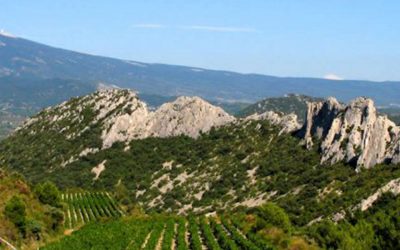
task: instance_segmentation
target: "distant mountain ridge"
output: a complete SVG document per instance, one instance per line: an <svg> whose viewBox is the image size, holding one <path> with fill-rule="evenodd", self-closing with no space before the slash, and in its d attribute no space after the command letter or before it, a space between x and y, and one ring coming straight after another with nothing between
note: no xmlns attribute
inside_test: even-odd
<svg viewBox="0 0 400 250"><path fill-rule="evenodd" d="M339 101L346 102L358 96L366 96L372 98L378 106L395 107L400 99L400 82L337 81L323 79L307 78L276 77L256 74L242 74L226 71L210 70L191 67L159 64L152 64L126 60L122 60L80 53L52 47L6 34L0 34L0 109L2 113L0 120L0 139L11 132L20 121L46 107L55 105L73 97L85 95L96 91L99 86L118 86L137 90L140 96L151 108L155 108L168 101L174 100L177 96L186 95L191 96L195 95L224 108L231 113L236 113L249 103L272 97L283 96L289 93L297 93L301 96L306 96L322 97L335 96ZM303 101L292 104L292 109L301 121L304 116L303 109L305 105ZM282 112L286 111L284 101L281 107L274 107L273 100L269 100L270 110ZM255 106L251 106L237 113L241 116L245 116L256 110ZM399 120L397 115L392 118Z"/></svg>
<svg viewBox="0 0 400 250"><path fill-rule="evenodd" d="M167 96L196 95L211 101L218 101L229 102L236 101L253 102L266 97L282 96L288 93L296 93L318 97L336 96L340 101L347 102L359 96L366 96L372 98L379 105L388 105L399 102L400 82L379 82L348 80L337 81L313 78L277 77L255 74L242 74L226 71L210 70L191 67L160 64L153 64L102 57L55 48L20 38L0 35L0 76L13 76L23 78L29 78L50 79L54 78L79 80L85 83L98 83L114 84L122 87L135 89L141 93ZM3 81L0 77L0 88Z"/></svg>
<svg viewBox="0 0 400 250"><path fill-rule="evenodd" d="M265 112L270 111L287 114L293 113L297 115L297 116L300 121L304 121L304 119L307 109L307 102L320 101L324 99L320 98L313 97L297 94L288 94L283 97L273 97L264 99L253 104L243 109L236 114L241 117L245 117L254 114L261 114Z"/></svg>

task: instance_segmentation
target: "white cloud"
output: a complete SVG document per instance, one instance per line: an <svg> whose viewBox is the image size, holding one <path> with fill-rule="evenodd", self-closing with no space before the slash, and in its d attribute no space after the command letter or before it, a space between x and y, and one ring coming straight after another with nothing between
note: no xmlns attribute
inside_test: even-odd
<svg viewBox="0 0 400 250"><path fill-rule="evenodd" d="M16 38L16 36L2 29L0 31L0 35L12 38Z"/></svg>
<svg viewBox="0 0 400 250"><path fill-rule="evenodd" d="M333 80L343 80L343 78L335 74L331 73L327 74L324 76L324 79Z"/></svg>
<svg viewBox="0 0 400 250"><path fill-rule="evenodd" d="M134 23L133 28L138 28L153 29L157 29L164 28L165 26L161 24L149 23L143 23L141 24L135 24Z"/></svg>
<svg viewBox="0 0 400 250"><path fill-rule="evenodd" d="M218 26L207 26L197 25L193 25L191 26L181 26L182 29L195 30L199 30L215 32L256 32L258 31L252 28L236 27Z"/></svg>

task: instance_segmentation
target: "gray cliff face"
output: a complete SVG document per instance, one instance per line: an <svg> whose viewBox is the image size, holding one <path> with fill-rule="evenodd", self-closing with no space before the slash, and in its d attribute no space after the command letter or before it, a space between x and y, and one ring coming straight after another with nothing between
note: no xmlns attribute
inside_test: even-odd
<svg viewBox="0 0 400 250"><path fill-rule="evenodd" d="M312 137L319 139L324 138L327 134L331 126L333 121L338 114L342 108L341 104L334 98L329 98L323 102L312 102L308 103L307 108L306 119L302 129L300 132L301 137L304 137L306 142L307 148L310 148L313 144Z"/></svg>
<svg viewBox="0 0 400 250"><path fill-rule="evenodd" d="M199 136L200 132L207 132L213 127L218 127L229 123L236 120L220 108L212 105L198 97L180 97L173 102L164 104L153 112L148 110L145 104L135 99L135 102L128 102L128 106L133 107L133 112L127 113L114 117L108 122L112 128L103 131L103 145L105 148L110 147L115 141L129 141L133 139L140 139L150 137L164 137L184 135L195 138Z"/></svg>
<svg viewBox="0 0 400 250"><path fill-rule="evenodd" d="M321 162L331 164L342 161L354 164L359 168L363 167L369 168L379 163L388 162L396 163L400 162L399 149L399 139L400 129L391 121L385 116L378 115L376 109L372 100L361 97L354 100L347 106L343 106L333 98L329 98L326 102L308 103L308 110L305 123L299 134L304 140L308 148L311 147L316 139L321 141L320 148L322 155Z"/></svg>
<svg viewBox="0 0 400 250"><path fill-rule="evenodd" d="M235 118L229 115L221 108L212 105L198 97L179 97L173 102L164 104L153 113L151 120L152 125L151 128L151 132L161 137L176 136L182 134L195 138L199 136L201 132L207 132L213 127L218 127L226 124L235 121Z"/></svg>

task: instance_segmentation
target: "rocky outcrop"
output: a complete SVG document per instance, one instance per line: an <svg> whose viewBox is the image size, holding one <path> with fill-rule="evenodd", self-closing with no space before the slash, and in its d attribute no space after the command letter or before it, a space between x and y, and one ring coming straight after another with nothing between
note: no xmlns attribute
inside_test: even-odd
<svg viewBox="0 0 400 250"><path fill-rule="evenodd" d="M140 139L148 137L164 137L184 135L194 138L198 137L201 132L207 132L213 127L218 127L234 121L235 119L220 108L212 105L198 97L180 97L173 102L164 104L153 112L148 111L144 103L132 102L133 111L116 117L108 122L112 127L108 130L104 130L103 139L105 148L110 147L115 141L129 141L133 139Z"/></svg>
<svg viewBox="0 0 400 250"><path fill-rule="evenodd" d="M308 148L312 147L316 141L320 142L320 148L322 155L321 162L332 164L341 161L356 164L358 168L362 167L369 168L379 163L388 162L396 163L400 162L400 158L399 154L400 144L399 138L400 130L396 125L385 116L378 115L372 99L360 97L354 100L347 106L342 105L335 98L330 98L323 102L309 103L305 123L299 133L299 136L303 138Z"/></svg>
<svg viewBox="0 0 400 250"><path fill-rule="evenodd" d="M268 111L261 114L254 114L249 116L244 119L247 120L267 120L272 124L281 127L280 134L283 133L291 133L296 131L300 129L302 127L301 126L297 119L297 115L293 113L287 115L281 114L276 113L272 111Z"/></svg>
<svg viewBox="0 0 400 250"><path fill-rule="evenodd" d="M378 189L376 192L365 199L362 200L360 204L356 205L354 209L359 209L362 211L364 211L370 208L373 204L375 202L384 194L389 192L396 196L400 194L400 178L392 180L385 185Z"/></svg>
<svg viewBox="0 0 400 250"><path fill-rule="evenodd" d="M221 108L212 105L198 97L179 97L173 102L164 104L154 112L151 118L151 125L150 132L160 137L176 136L182 134L195 138L199 136L200 132L207 132L213 127L218 127L234 121L236 119L229 115Z"/></svg>
<svg viewBox="0 0 400 250"><path fill-rule="evenodd" d="M106 88L84 97L80 98L76 98L52 108L45 110L37 116L26 122L22 129L28 129L34 134L38 132L50 129L59 131L67 140L74 140L89 130L93 127L100 128L101 133L100 136L103 142L102 149L109 148L117 141L128 142L135 139L141 139L149 137L165 137L183 135L195 138L199 136L201 132L207 132L213 127L218 127L236 120L220 108L212 105L198 97L179 97L174 102L166 103L154 111L150 111L145 103L139 100L135 92L127 90ZM87 149L80 154L85 155L99 149L92 149L88 152Z"/></svg>
<svg viewBox="0 0 400 250"><path fill-rule="evenodd" d="M334 98L329 98L323 102L310 102L307 106L306 119L302 129L300 132L300 136L304 138L308 148L310 148L313 144L312 137L319 139L324 138L327 134L332 125L333 120L334 120L342 108L341 104Z"/></svg>

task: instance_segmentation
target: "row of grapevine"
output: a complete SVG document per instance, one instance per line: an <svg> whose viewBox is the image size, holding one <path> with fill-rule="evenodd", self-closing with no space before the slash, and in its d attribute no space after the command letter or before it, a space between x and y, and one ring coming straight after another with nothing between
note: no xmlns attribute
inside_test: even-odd
<svg viewBox="0 0 400 250"><path fill-rule="evenodd" d="M153 250L155 249L163 230L164 226L164 224L162 223L156 223L151 233L150 232L150 236L147 241L144 247L145 250Z"/></svg>
<svg viewBox="0 0 400 250"><path fill-rule="evenodd" d="M199 227L197 222L196 221L195 217L190 217L189 220L189 224L190 242L190 246L192 250L202 250L202 244L201 239L199 233Z"/></svg>
<svg viewBox="0 0 400 250"><path fill-rule="evenodd" d="M62 239L59 243L55 243L45 248L46 250L61 249L132 249L155 250L235 250L241 249L248 250L265 250L274 249L267 245L262 245L261 241L253 242L254 235L247 236L242 233L232 220L224 218L219 222L218 218L194 217L185 218L178 217L152 216L154 217L128 218L122 218L109 222L105 222L92 223L75 232L72 236Z"/></svg>
<svg viewBox="0 0 400 250"><path fill-rule="evenodd" d="M62 194L62 201L66 204L65 219L65 226L68 228L74 228L77 226L85 224L92 221L95 221L101 218L112 217L119 217L123 214L120 208L107 192L103 192L79 192L75 193L68 193Z"/></svg>
<svg viewBox="0 0 400 250"><path fill-rule="evenodd" d="M206 218L202 217L200 220L201 227L202 233L204 237L207 248L211 250L221 250L221 249L212 231L210 226L207 221Z"/></svg>
<svg viewBox="0 0 400 250"><path fill-rule="evenodd" d="M272 243L267 242L258 235L255 234L251 232L249 232L244 236L248 239L244 241L248 242L242 244L251 244L252 246L251 245L252 248L249 246L244 247L243 249L253 249L268 250L272 250L276 248L271 244ZM224 217L222 221L223 221L224 225L236 235L236 238L242 238L242 242L243 241L244 235L240 233L240 231L236 228L240 228L240 223L234 219L231 219L232 224L230 224Z"/></svg>
<svg viewBox="0 0 400 250"><path fill-rule="evenodd" d="M224 217L223 218L222 216L221 221L223 225L230 234L231 238L240 246L240 249L247 250L259 250L260 248L256 246L253 242L249 240L233 225Z"/></svg>
<svg viewBox="0 0 400 250"><path fill-rule="evenodd" d="M179 250L187 250L189 249L187 245L186 238L186 220L183 218L179 218L181 219L178 219L177 231L176 238L175 243L176 241L176 249Z"/></svg>
<svg viewBox="0 0 400 250"><path fill-rule="evenodd" d="M214 231L214 233L222 249L235 250L239 250L238 246L235 243L230 237L223 227L219 224L213 219L211 219L210 222L211 226Z"/></svg>
<svg viewBox="0 0 400 250"><path fill-rule="evenodd" d="M171 250L172 246L173 246L173 242L175 234L175 220L171 218L166 222L166 226L163 238L162 246L162 250Z"/></svg>
<svg viewBox="0 0 400 250"><path fill-rule="evenodd" d="M48 245L40 249L49 250L79 250L94 249L98 250L113 249L121 249L136 250L141 249L145 242L146 238L153 229L155 224L158 224L151 219L128 220L120 219L107 222L108 223L92 223L85 226L81 229L76 231L70 236Z"/></svg>

